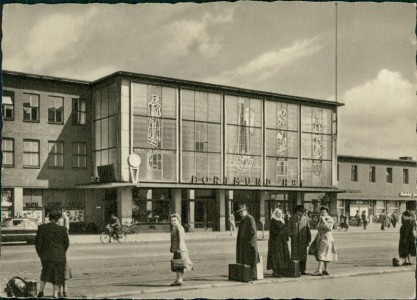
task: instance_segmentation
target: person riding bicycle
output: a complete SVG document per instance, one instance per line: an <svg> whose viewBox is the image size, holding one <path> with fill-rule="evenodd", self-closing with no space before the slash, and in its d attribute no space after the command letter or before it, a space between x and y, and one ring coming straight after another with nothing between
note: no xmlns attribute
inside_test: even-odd
<svg viewBox="0 0 417 300"><path fill-rule="evenodd" d="M119 239L119 231L121 227L121 224L119 218L116 217L115 214L112 213L110 217L109 227L111 231L110 232L111 235L115 235L116 239ZM111 239L110 240L111 242Z"/></svg>

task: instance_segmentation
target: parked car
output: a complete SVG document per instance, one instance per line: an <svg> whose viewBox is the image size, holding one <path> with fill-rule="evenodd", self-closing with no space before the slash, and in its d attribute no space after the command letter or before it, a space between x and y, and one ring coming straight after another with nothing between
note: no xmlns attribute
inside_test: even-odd
<svg viewBox="0 0 417 300"><path fill-rule="evenodd" d="M1 242L24 241L31 244L35 243L35 238L37 233L38 225L39 225L36 219L28 218L21 218L17 217L15 218L7 218L2 220L1 225Z"/></svg>

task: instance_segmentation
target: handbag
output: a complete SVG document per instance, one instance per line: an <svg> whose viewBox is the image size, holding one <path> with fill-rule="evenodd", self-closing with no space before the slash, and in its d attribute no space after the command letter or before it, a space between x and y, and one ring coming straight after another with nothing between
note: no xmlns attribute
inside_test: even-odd
<svg viewBox="0 0 417 300"><path fill-rule="evenodd" d="M181 258L175 259L176 258L172 258L171 261L171 269L173 272L182 271L186 268L186 263L185 259Z"/></svg>
<svg viewBox="0 0 417 300"><path fill-rule="evenodd" d="M313 256L317 255L318 251L318 249L317 236L316 236L310 246L308 251L308 255L313 255Z"/></svg>

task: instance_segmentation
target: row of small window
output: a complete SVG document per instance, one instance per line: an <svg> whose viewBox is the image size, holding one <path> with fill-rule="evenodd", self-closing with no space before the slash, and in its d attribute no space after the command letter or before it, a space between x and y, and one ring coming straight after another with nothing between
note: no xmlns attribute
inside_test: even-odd
<svg viewBox="0 0 417 300"><path fill-rule="evenodd" d="M31 94L25 93L23 101L23 121L30 122L39 122L40 118L40 95L36 94ZM57 124L63 124L64 120L64 97L48 96L48 123ZM72 99L72 119L73 125L86 125L86 101L83 99ZM10 91L3 91L2 100L2 112L3 120L13 121L14 119L15 104L14 93Z"/></svg>
<svg viewBox="0 0 417 300"><path fill-rule="evenodd" d="M40 141L31 139L23 139L23 167L30 168L40 168ZM64 168L64 142L60 141L49 141L48 144L49 148L48 161L48 166L51 168ZM80 142L74 142L72 145L72 168L87 168L87 150L86 143ZM15 153L14 138L2 138L2 145L3 159L2 163L3 167L14 167L15 163Z"/></svg>
<svg viewBox="0 0 417 300"><path fill-rule="evenodd" d="M351 168L351 181L353 182L357 182L358 180L358 166L356 165L352 165ZM376 182L376 167L374 166L369 166L369 182ZM386 182L389 183L393 183L393 168L387 166L386 171ZM403 184L409 184L409 170L407 169L403 169ZM337 180L339 180L339 163L337 166Z"/></svg>

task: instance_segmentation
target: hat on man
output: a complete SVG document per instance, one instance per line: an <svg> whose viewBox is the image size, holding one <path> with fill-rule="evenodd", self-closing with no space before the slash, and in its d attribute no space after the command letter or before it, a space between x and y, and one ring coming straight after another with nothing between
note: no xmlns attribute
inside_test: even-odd
<svg viewBox="0 0 417 300"><path fill-rule="evenodd" d="M301 212L305 212L305 209L303 205L297 205L295 210L296 212L299 211Z"/></svg>
<svg viewBox="0 0 417 300"><path fill-rule="evenodd" d="M411 217L411 215L410 211L407 211L407 210L403 212L403 215L407 217Z"/></svg>
<svg viewBox="0 0 417 300"><path fill-rule="evenodd" d="M328 214L329 212L329 208L327 206L323 205L324 206L320 206L320 212L322 210L326 210Z"/></svg>
<svg viewBox="0 0 417 300"><path fill-rule="evenodd" d="M247 208L245 204L239 205L239 209L238 207L237 213L238 213L242 211L247 210Z"/></svg>

